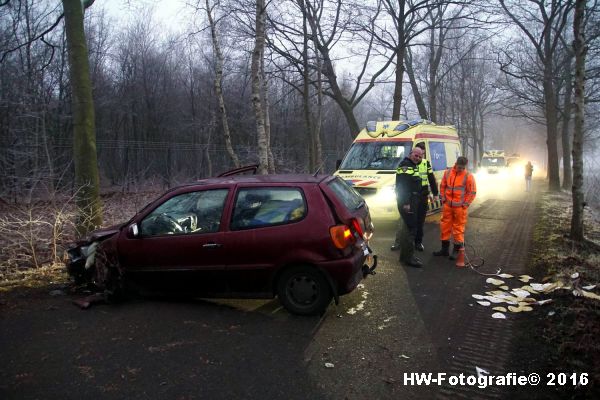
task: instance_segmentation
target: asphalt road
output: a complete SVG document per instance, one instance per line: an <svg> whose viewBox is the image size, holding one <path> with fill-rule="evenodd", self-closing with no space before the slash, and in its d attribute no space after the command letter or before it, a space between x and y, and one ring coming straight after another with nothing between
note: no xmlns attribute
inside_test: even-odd
<svg viewBox="0 0 600 400"><path fill-rule="evenodd" d="M0 300L0 399L9 399L355 399L505 398L511 392L508 388L438 385L424 386L406 384L405 373L422 372L476 375L476 366L494 374L515 373L510 364L514 332L523 316L512 314L505 320L491 319L491 309L478 305L470 295L495 289L481 275L469 269L456 269L451 261L431 256L431 251L439 248L437 216L429 217L425 229L424 269L405 268L397 260L397 254L389 251L394 235L395 221L376 221L376 235L372 245L379 257L377 274L366 279L356 291L342 298L338 307L332 303L323 317L295 317L283 310L277 301L239 300L192 300L141 298L114 305L98 305L83 311L71 304L73 295L51 296L48 289L15 294ZM486 260L480 271L493 272L497 269L516 275L524 272L534 218L533 194L527 194L508 186L489 195L480 190L479 198L470 211L466 239L471 256L479 255Z"/></svg>

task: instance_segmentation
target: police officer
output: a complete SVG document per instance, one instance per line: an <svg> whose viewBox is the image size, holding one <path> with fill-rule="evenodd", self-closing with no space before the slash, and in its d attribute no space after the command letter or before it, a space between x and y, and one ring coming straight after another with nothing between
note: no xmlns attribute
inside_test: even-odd
<svg viewBox="0 0 600 400"><path fill-rule="evenodd" d="M419 251L424 251L424 247L422 243L423 237L423 229L429 202L429 195L430 193L429 188L431 188L431 192L436 199L439 193L437 184L433 170L430 162L426 159L425 144L423 141L414 145L422 150L423 150L423 160L418 164L418 168L422 186L421 197L417 209L417 229L415 237L415 249Z"/></svg>
<svg viewBox="0 0 600 400"><path fill-rule="evenodd" d="M411 152L408 157L405 157L399 165L396 176L396 192L398 208L401 218L396 236L395 244L391 250L400 249L400 261L405 264L412 267L422 267L422 262L414 254L414 244L418 228L417 211L421 197L422 186L418 168L418 164L421 162L423 155L422 149L415 147Z"/></svg>

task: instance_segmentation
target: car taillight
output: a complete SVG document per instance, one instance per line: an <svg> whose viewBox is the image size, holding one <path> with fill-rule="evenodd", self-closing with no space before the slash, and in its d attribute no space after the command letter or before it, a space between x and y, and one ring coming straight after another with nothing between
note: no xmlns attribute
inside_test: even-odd
<svg viewBox="0 0 600 400"><path fill-rule="evenodd" d="M353 244L356 240L349 227L345 225L338 225L330 227L330 234L333 242L336 247L340 249L343 249Z"/></svg>
<svg viewBox="0 0 600 400"><path fill-rule="evenodd" d="M353 218L351 222L353 227L358 235L359 238L363 238L364 236L364 232L358 219L354 218Z"/></svg>

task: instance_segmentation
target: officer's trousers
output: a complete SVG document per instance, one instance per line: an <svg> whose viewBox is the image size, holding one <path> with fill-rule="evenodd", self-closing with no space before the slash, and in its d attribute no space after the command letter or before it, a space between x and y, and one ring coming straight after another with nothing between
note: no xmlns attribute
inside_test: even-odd
<svg viewBox="0 0 600 400"><path fill-rule="evenodd" d="M399 220L395 243L400 246L400 260L405 261L410 260L414 253L414 245L418 226L417 219L417 213L409 212L402 210L400 212L401 219Z"/></svg>

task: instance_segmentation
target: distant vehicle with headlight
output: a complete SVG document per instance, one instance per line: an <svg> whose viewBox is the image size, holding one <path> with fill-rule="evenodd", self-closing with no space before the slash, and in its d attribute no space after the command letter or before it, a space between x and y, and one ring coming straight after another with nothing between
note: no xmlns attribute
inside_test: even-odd
<svg viewBox="0 0 600 400"><path fill-rule="evenodd" d="M367 125L357 136L335 173L349 183L366 201L373 216L385 216L394 217L398 216L396 201L395 188L396 171L400 162L407 156L416 144L424 142L426 150L426 158L431 164L439 186L444 170L453 166L456 160L461 154L461 147L456 127L446 125L439 125L427 120L419 119L408 121L369 121ZM435 211L441 207L439 200L435 199L429 203L429 211Z"/></svg>
<svg viewBox="0 0 600 400"><path fill-rule="evenodd" d="M506 172L507 162L507 158L503 150L488 150L484 151L480 164L481 169L489 174L502 174Z"/></svg>
<svg viewBox="0 0 600 400"><path fill-rule="evenodd" d="M527 162L526 160L522 158L518 153L514 153L507 157L506 158L506 166L509 171L511 176L515 178L523 178L525 171L525 166Z"/></svg>

